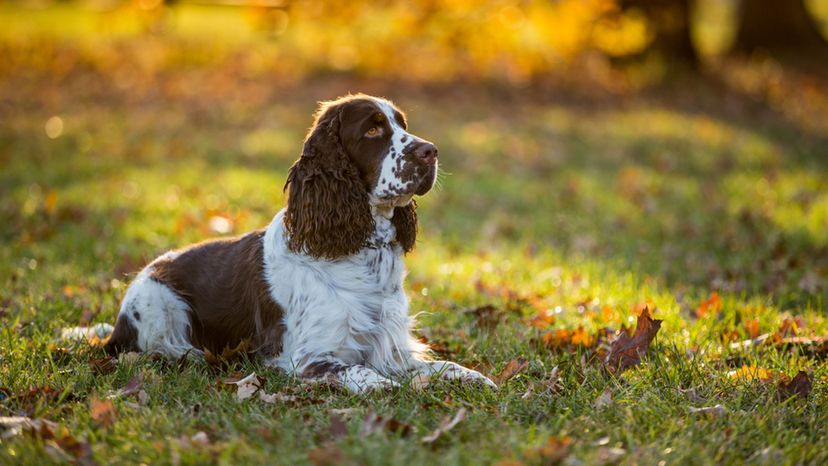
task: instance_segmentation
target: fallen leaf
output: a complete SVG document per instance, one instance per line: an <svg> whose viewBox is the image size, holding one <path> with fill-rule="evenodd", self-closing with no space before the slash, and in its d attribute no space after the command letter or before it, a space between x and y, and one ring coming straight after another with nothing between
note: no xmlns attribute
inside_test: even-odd
<svg viewBox="0 0 828 466"><path fill-rule="evenodd" d="M7 439L18 435L27 430L32 431L39 431L44 428L53 430L57 427L57 423L42 419L32 419L28 417L20 416L14 416L10 417L0 417L0 439Z"/></svg>
<svg viewBox="0 0 828 466"><path fill-rule="evenodd" d="M344 454L340 448L334 444L329 444L313 449L308 452L308 459L310 463L316 466L334 466L343 464L344 460Z"/></svg>
<svg viewBox="0 0 828 466"><path fill-rule="evenodd" d="M364 437L376 433L386 431L404 437L415 431L414 427L408 424L399 421L393 418L386 418L370 411L364 419L360 429L360 436Z"/></svg>
<svg viewBox="0 0 828 466"><path fill-rule="evenodd" d="M495 329L502 319L503 312L499 309L491 304L486 305L464 311L467 313L474 315L476 324L477 327L487 331L491 331Z"/></svg>
<svg viewBox="0 0 828 466"><path fill-rule="evenodd" d="M613 403L611 387L607 387L596 399L594 403L595 410L599 410L609 406Z"/></svg>
<svg viewBox="0 0 828 466"><path fill-rule="evenodd" d="M265 390L259 390L258 395L259 399L265 402L270 403L282 402L283 403L294 403L298 401L298 397L293 395L286 395L279 393L272 394L264 391Z"/></svg>
<svg viewBox="0 0 828 466"><path fill-rule="evenodd" d="M130 379L124 387L116 391L109 393L107 397L109 399L124 398L130 396L135 395L138 400L140 405L146 405L150 399L147 394L143 389L143 379L141 375L137 375Z"/></svg>
<svg viewBox="0 0 828 466"><path fill-rule="evenodd" d="M617 463L627 454L626 450L622 448L616 447L602 447L597 450L597 455L595 463L598 466L609 465Z"/></svg>
<svg viewBox="0 0 828 466"><path fill-rule="evenodd" d="M91 446L84 440L79 440L72 436L64 426L58 433L58 425L51 421L43 419L33 419L26 417L17 416L13 417L0 417L0 439L8 439L24 432L30 433L31 435L44 441L46 450L54 458L68 463L73 457L79 464L93 464L91 454Z"/></svg>
<svg viewBox="0 0 828 466"><path fill-rule="evenodd" d="M103 400L95 398L90 399L90 415L99 427L106 429L114 423L116 419L116 413L113 401L107 399Z"/></svg>
<svg viewBox="0 0 828 466"><path fill-rule="evenodd" d="M551 309L543 309L532 316L528 321L529 325L534 327L543 329L551 326L555 321L554 314Z"/></svg>
<svg viewBox="0 0 828 466"><path fill-rule="evenodd" d="M721 306L721 300L717 292L713 291L707 299L701 301L699 305L695 310L695 316L700 319L710 313L716 313L720 310Z"/></svg>
<svg viewBox="0 0 828 466"><path fill-rule="evenodd" d="M778 394L781 399L787 399L793 396L796 396L803 399L807 398L812 389L812 376L805 371L800 370L794 378L791 381L781 380L778 386Z"/></svg>
<svg viewBox="0 0 828 466"><path fill-rule="evenodd" d="M452 429L464 419L466 412L466 408L460 408L457 412L451 419L445 418L439 427L430 434L421 439L422 442L428 444L432 444L438 440L441 436Z"/></svg>
<svg viewBox="0 0 828 466"><path fill-rule="evenodd" d="M330 424L328 430L330 435L333 440L338 440L348 435L348 431L347 426L343 419L339 415L332 413L330 416Z"/></svg>
<svg viewBox="0 0 828 466"><path fill-rule="evenodd" d="M732 379L746 382L755 381L760 381L765 382L770 381L775 378L777 374L770 370L753 365L749 366L746 365L727 373L728 377Z"/></svg>
<svg viewBox="0 0 828 466"><path fill-rule="evenodd" d="M606 362L607 366L611 372L619 372L629 367L640 364L642 355L646 353L651 342L659 330L662 322L661 320L655 320L650 317L649 307L645 307L642 311L638 318L635 332L632 338L627 332L622 332L611 344L610 351L606 358Z"/></svg>
<svg viewBox="0 0 828 466"><path fill-rule="evenodd" d="M725 407L721 404L717 404L717 405L709 407L703 407L697 408L693 407L689 407L690 414L712 415L717 416L725 414L727 411Z"/></svg>
<svg viewBox="0 0 828 466"><path fill-rule="evenodd" d="M556 436L552 436L548 438L546 443L535 451L541 457L541 464L546 465L551 465L558 464L568 456L573 441L571 437L565 436L560 437Z"/></svg>
<svg viewBox="0 0 828 466"><path fill-rule="evenodd" d="M224 384L230 385L234 385L238 388L236 389L237 401L242 401L251 397L262 387L262 381L254 372L239 380L225 379Z"/></svg>
<svg viewBox="0 0 828 466"><path fill-rule="evenodd" d="M596 340L596 338L588 334L586 330L580 325L572 334L570 340L571 344L580 346L588 348L593 346Z"/></svg>
<svg viewBox="0 0 828 466"><path fill-rule="evenodd" d="M114 372L117 367L118 360L112 356L98 359L92 359L88 362L90 367L95 373L99 375L103 375L108 374Z"/></svg>
<svg viewBox="0 0 828 466"><path fill-rule="evenodd" d="M529 362L521 356L510 361L498 375L493 379L497 386L501 386L505 382L512 378L525 369Z"/></svg>
<svg viewBox="0 0 828 466"><path fill-rule="evenodd" d="M687 397L690 402L695 403L699 403L705 400L700 396L698 394L695 388L690 388L685 390L679 389L679 391Z"/></svg>
<svg viewBox="0 0 828 466"><path fill-rule="evenodd" d="M752 339L758 338L759 334L759 321L755 319L750 319L745 321L744 326L748 336Z"/></svg>

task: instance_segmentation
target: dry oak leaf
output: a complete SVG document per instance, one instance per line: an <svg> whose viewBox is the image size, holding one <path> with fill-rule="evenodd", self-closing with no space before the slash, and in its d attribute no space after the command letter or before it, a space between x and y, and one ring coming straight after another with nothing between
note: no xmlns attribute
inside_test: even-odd
<svg viewBox="0 0 828 466"><path fill-rule="evenodd" d="M143 388L143 378L140 374L130 379L124 387L116 391L111 391L107 397L108 399L123 398L133 395L137 397L140 405L146 405L149 400L149 396Z"/></svg>
<svg viewBox="0 0 828 466"><path fill-rule="evenodd" d="M793 396L796 396L803 399L808 396L812 389L812 376L805 371L800 370L792 380L789 381L781 380L778 386L778 394L780 399L787 399Z"/></svg>
<svg viewBox="0 0 828 466"><path fill-rule="evenodd" d="M404 437L412 433L416 429L412 426L392 418L386 418L377 414L371 410L364 419L360 431L360 435L364 437L377 432L387 431Z"/></svg>
<svg viewBox="0 0 828 466"><path fill-rule="evenodd" d="M236 393L237 397L237 401L242 401L251 397L262 388L262 380L254 372L239 380L228 379L224 381L224 384L231 385L236 385L237 389Z"/></svg>
<svg viewBox="0 0 828 466"><path fill-rule="evenodd" d="M779 375L778 374L770 370L753 365L747 366L747 365L728 372L728 377L734 380L747 382L756 381L767 382L772 380Z"/></svg>
<svg viewBox="0 0 828 466"><path fill-rule="evenodd" d="M310 463L316 466L334 466L343 464L345 457L344 453L336 444L327 444L320 447L313 449L308 452L308 459Z"/></svg>
<svg viewBox="0 0 828 466"><path fill-rule="evenodd" d="M0 439L4 440L25 432L45 442L45 450L54 460L65 463L75 460L75 464L83 465L88 464L94 464L90 444L83 440L79 440L72 436L65 427L59 429L57 423L44 419L33 419L26 417L15 416L17 417L0 417Z"/></svg>
<svg viewBox="0 0 828 466"><path fill-rule="evenodd" d="M347 425L342 417L337 414L333 413L330 416L330 424L328 429L330 436L333 440L338 440L348 435L348 431Z"/></svg>
<svg viewBox="0 0 828 466"><path fill-rule="evenodd" d="M432 444L438 440L441 436L452 429L464 419L466 412L466 408L460 408L456 414L451 419L445 418L439 427L429 434L421 439L422 442L428 444Z"/></svg>
<svg viewBox="0 0 828 466"><path fill-rule="evenodd" d="M515 376L526 368L529 362L521 356L510 361L498 375L493 378L497 386L501 386L505 382Z"/></svg>
<svg viewBox="0 0 828 466"><path fill-rule="evenodd" d="M107 428L115 422L116 418L116 413L114 403L110 400L107 399L103 400L95 398L90 399L90 415L97 425L103 428Z"/></svg>
<svg viewBox="0 0 828 466"><path fill-rule="evenodd" d="M714 291L710 295L708 299L703 300L695 310L694 313L697 318L701 318L710 313L717 313L721 308L722 303L718 293Z"/></svg>
<svg viewBox="0 0 828 466"><path fill-rule="evenodd" d="M90 359L88 363L91 369L98 375L105 375L114 372L117 367L118 359L113 356L109 356L104 358L96 359Z"/></svg>
<svg viewBox="0 0 828 466"><path fill-rule="evenodd" d="M559 437L555 436L551 436L544 445L536 450L537 454L541 457L541 464L546 465L552 465L557 464L569 456L569 452L573 441L571 437L565 436Z"/></svg>
<svg viewBox="0 0 828 466"><path fill-rule="evenodd" d="M651 318L649 308L645 306L638 318L635 333L631 337L627 332L623 332L612 342L609 354L607 355L606 362L608 369L612 372L619 372L629 367L640 364L641 360L641 355L646 353L651 342L659 330L662 322Z"/></svg>

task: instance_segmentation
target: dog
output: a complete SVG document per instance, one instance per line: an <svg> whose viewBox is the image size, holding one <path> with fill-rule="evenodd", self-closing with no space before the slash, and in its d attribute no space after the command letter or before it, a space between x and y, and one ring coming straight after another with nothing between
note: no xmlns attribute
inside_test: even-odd
<svg viewBox="0 0 828 466"><path fill-rule="evenodd" d="M325 377L356 393L399 386L400 382L420 375L476 383L496 389L496 385L483 374L448 361L431 360L427 347L411 335L414 322L404 290L404 255L415 247L417 224L415 196L425 195L433 187L438 171L437 146L407 131L406 115L386 99L359 94L321 103L298 160L290 168L285 186L288 195L286 207L278 212L268 227L236 238L212 240L163 254L144 268L127 288L114 329L104 348L111 354L126 351L150 352L173 358L210 351L216 353L245 341L267 364L304 378Z"/></svg>

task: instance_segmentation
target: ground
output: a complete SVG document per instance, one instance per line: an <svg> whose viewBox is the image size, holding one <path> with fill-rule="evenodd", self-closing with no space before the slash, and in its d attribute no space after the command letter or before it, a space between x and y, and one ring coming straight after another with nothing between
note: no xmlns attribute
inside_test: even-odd
<svg viewBox="0 0 828 466"><path fill-rule="evenodd" d="M95 55L56 43L36 57L4 42L0 85L0 415L55 421L59 426L0 439L1 464L40 464L74 459L101 463L344 464L529 464L554 463L689 464L738 463L819 464L828 462L828 370L825 347L812 337L828 334L825 305L828 294L828 136L823 119L779 103L784 90L769 89L759 101L749 89L738 92L720 74L624 95L538 86L516 90L498 84L414 85L340 74L284 83L267 74L242 75L230 60L217 67L192 61L130 68L137 46L126 42L119 53ZM308 386L245 357L218 368L200 361L170 362L129 355L104 368L95 346L68 347L54 340L62 327L113 321L128 282L148 260L166 250L213 236L237 234L264 226L283 205L286 170L297 156L317 102L350 91L383 94L408 112L411 130L439 145L442 171L437 190L419 200L420 232L417 249L407 257L409 294L420 321L419 333L439 354L502 379L499 392L464 385L411 383L402 389L355 397L328 386ZM645 305L663 324L641 364L616 373L605 368L606 335L634 324ZM237 399L235 387L221 382L253 372L263 378L262 392L285 395L283 400ZM777 386L804 369L814 388L804 397L788 397ZM431 444L421 440L463 408L465 418ZM362 427L370 412L405 424L399 429ZM118 395L116 391L139 379L144 395ZM802 103L825 102L823 91L805 88L815 96ZM762 345L732 345L770 333ZM792 336L807 337L803 344L779 343ZM694 409L719 406L707 414Z"/></svg>

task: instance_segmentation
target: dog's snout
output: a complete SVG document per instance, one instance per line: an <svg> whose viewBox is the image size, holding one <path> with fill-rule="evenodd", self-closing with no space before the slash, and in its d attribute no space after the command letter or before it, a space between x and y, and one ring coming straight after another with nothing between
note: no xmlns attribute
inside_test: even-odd
<svg viewBox="0 0 828 466"><path fill-rule="evenodd" d="M430 163L434 162L437 158L438 154L438 149L433 143L425 142L416 148L414 153L417 158L425 162Z"/></svg>

